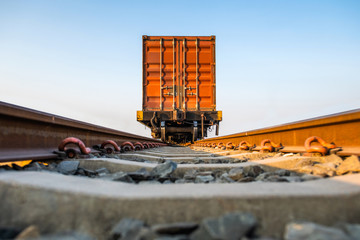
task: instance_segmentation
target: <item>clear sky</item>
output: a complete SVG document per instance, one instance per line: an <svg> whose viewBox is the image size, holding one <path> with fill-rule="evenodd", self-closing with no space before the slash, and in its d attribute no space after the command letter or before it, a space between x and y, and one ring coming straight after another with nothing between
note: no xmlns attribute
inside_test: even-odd
<svg viewBox="0 0 360 240"><path fill-rule="evenodd" d="M297 0L199 1L116 1L46 0L42 1L26 0L0 0L0 100L19 105L95 124L150 137L150 131L136 121L136 110L141 110L142 62L142 35L216 35L216 50L217 108L223 111L223 121L220 125L220 134L224 135L354 109L360 107L360 1L340 0Z"/></svg>

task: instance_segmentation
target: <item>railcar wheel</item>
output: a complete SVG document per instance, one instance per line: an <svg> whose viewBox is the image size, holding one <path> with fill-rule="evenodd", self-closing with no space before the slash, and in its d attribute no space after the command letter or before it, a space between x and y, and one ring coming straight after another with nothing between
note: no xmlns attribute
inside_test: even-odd
<svg viewBox="0 0 360 240"><path fill-rule="evenodd" d="M165 123L163 120L161 123L161 141L165 142L166 140L166 134Z"/></svg>
<svg viewBox="0 0 360 240"><path fill-rule="evenodd" d="M194 124L192 136L192 142L193 142L197 141L198 136L198 132L197 121L194 121Z"/></svg>

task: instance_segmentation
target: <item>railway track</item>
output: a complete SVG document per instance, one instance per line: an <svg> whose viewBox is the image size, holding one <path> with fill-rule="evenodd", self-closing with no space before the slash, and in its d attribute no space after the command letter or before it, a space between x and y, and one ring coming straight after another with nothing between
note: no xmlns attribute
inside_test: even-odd
<svg viewBox="0 0 360 240"><path fill-rule="evenodd" d="M130 148L135 148L132 144L139 143L140 149L162 145L160 141L124 132L95 125L70 119L55 115L34 110L2 102L0 102L0 162L31 160L38 160L55 159L59 157L59 151L58 147L62 144L68 144L80 154L99 153L99 149L91 149L89 153L84 147L82 151L78 143L90 148L97 145L101 145L110 139L121 146L124 143L130 143ZM112 143L110 147L113 151L117 147ZM78 139L71 141L68 137L74 137ZM144 146L143 143L149 143Z"/></svg>
<svg viewBox="0 0 360 240"><path fill-rule="evenodd" d="M360 109L355 110L296 122L277 126L250 131L198 141L195 145L199 146L215 148L224 148L231 149L236 148L240 150L267 151L277 151L287 153L316 153L324 155L334 152L338 155L346 156L353 155L360 155Z"/></svg>
<svg viewBox="0 0 360 240"><path fill-rule="evenodd" d="M9 234L45 238L52 237L82 239L241 239L303 239L306 234L318 233L325 239L357 239L360 220L360 190L359 133L359 110L255 131L199 141L190 146L166 146L155 140L75 121L3 103L0 108L1 136L1 161L11 165L1 167L0 180L1 211L5 217L0 218L0 224ZM30 160L23 166L14 161ZM312 149L304 147L306 141ZM42 155L35 155L35 149ZM115 141L115 145L105 140ZM249 149L241 149L247 145Z"/></svg>

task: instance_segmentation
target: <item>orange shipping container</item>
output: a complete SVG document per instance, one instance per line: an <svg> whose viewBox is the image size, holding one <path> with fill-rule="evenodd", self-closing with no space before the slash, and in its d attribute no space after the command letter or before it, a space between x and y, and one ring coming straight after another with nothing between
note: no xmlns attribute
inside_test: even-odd
<svg viewBox="0 0 360 240"><path fill-rule="evenodd" d="M215 63L215 36L189 37L173 37L143 36L143 110L160 111L165 110L181 109L191 111L197 110L208 111L216 110L216 98Z"/></svg>
<svg viewBox="0 0 360 240"><path fill-rule="evenodd" d="M222 118L222 112L216 110L215 36L143 36L143 102L142 111L137 111L137 120L147 126L151 128L153 137L160 138L164 141L173 142L182 142L195 141L199 138L206 136L208 128L214 125L218 126ZM198 123L201 123L201 130L198 129Z"/></svg>

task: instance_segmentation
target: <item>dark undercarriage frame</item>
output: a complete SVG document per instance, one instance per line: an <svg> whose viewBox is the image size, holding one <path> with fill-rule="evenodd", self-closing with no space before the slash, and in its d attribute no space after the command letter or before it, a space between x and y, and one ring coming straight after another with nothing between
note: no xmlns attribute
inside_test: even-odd
<svg viewBox="0 0 360 240"><path fill-rule="evenodd" d="M218 111L188 111L186 112L182 111L177 110L173 111L142 111L142 119L137 120L149 128L151 128L152 133L151 134L153 138L161 138L162 141L170 143L182 143L193 142L199 139L202 139L207 136L207 132L212 126L216 126L216 135L218 135L219 129L219 123L221 120L221 116L219 116Z"/></svg>

